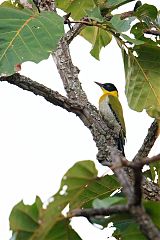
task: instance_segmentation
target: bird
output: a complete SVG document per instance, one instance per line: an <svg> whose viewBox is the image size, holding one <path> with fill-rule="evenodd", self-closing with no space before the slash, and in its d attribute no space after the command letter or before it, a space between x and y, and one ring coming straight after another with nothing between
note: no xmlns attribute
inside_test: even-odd
<svg viewBox="0 0 160 240"><path fill-rule="evenodd" d="M115 130L118 134L118 135L117 139L115 139L117 143L117 147L122 153L125 157L124 148L126 136L126 130L125 123L123 115L123 111L122 106L119 100L118 91L114 84L110 83L104 83L94 82L102 89L103 93L99 100L99 109L100 113L105 120L107 121L109 126Z"/></svg>

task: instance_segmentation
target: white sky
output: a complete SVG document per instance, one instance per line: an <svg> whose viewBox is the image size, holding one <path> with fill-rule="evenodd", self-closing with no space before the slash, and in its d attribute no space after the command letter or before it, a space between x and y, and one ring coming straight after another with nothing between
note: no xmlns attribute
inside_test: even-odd
<svg viewBox="0 0 160 240"><path fill-rule="evenodd" d="M27 203L32 203L36 195L40 196L43 201L45 201L58 190L61 179L63 175L76 161L90 159L96 162L96 156L97 150L95 144L89 131L75 115L52 105L46 101L42 97L38 97L29 92L24 91L13 85L4 82L1 83L0 94L1 98L0 105L0 134L1 132L0 143L1 148L0 155L1 160L0 177L0 187L1 191L0 204L0 239L8 240L11 234L8 229L8 218L12 207L22 199ZM97 61L89 55L91 45L80 37L78 37L71 43L71 52L74 64L81 70L79 77L82 83L82 86L87 93L89 99L94 105L98 106L98 99L101 95L101 91L94 83L94 81L105 82L112 82L117 86L120 92L120 98L123 105L125 118L127 129L127 142L125 151L128 159L131 159L140 147L145 136L148 128L153 120L144 113L138 113L133 111L128 108L124 93L124 76L123 67L120 50L116 45L114 41L101 52L101 61ZM23 64L21 73L60 92L61 94L65 94L63 87L55 66L51 58L49 60L43 61L37 65L33 63L27 63ZM108 230L101 231L92 226L85 220L82 221L75 219L72 224L79 233L83 240L106 239ZM152 0L150 1L142 1L156 5L160 9L160 1ZM160 142L158 141L151 154L156 154L160 146ZM106 172L105 168L96 163L102 173Z"/></svg>

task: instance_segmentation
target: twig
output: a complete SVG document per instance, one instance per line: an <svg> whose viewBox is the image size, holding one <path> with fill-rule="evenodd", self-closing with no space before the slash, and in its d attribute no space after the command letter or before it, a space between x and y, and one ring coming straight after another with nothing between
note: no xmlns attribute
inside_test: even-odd
<svg viewBox="0 0 160 240"><path fill-rule="evenodd" d="M149 34L157 36L160 36L160 31L157 30L148 29L144 30L144 32L145 34Z"/></svg>
<svg viewBox="0 0 160 240"><path fill-rule="evenodd" d="M128 159L124 158L121 159L121 163L116 165L117 164L113 165L115 164L108 164L109 167L113 170L117 168L121 168L122 166L125 167L129 167L136 170L139 169L141 170L142 169L144 165L148 165L157 161L160 161L160 154L157 155L150 158L147 158L149 157L143 159L140 161L135 162L131 161L133 162L126 160Z"/></svg>
<svg viewBox="0 0 160 240"><path fill-rule="evenodd" d="M126 205L114 205L116 206L112 206L107 208L99 208L93 209L95 208L87 209L76 209L68 213L68 217L83 216L87 218L93 217L96 216L107 216L111 214L119 213L123 213L128 212L128 206Z"/></svg>
<svg viewBox="0 0 160 240"><path fill-rule="evenodd" d="M79 23L75 24L72 28L72 30L68 31L65 35L65 41L66 39L68 46L74 38L83 30L85 26L81 23Z"/></svg>

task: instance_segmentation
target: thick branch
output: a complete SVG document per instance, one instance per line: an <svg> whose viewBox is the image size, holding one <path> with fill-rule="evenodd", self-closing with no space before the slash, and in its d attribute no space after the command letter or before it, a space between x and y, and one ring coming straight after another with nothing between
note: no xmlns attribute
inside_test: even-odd
<svg viewBox="0 0 160 240"><path fill-rule="evenodd" d="M137 164L141 164L141 160L143 162L144 159L146 159L158 136L158 124L156 120L151 124L146 137L141 147L136 155L133 160L135 162L137 162ZM152 182L147 181L147 180L144 176L142 179L142 188L143 194L146 199L154 200L155 201L160 201L160 188ZM139 180L137 176L135 176L136 184L138 187L139 185ZM131 175L133 174L131 171Z"/></svg>
<svg viewBox="0 0 160 240"><path fill-rule="evenodd" d="M88 102L87 97L81 86L81 84L78 78L79 70L78 68L73 65L70 54L69 48L68 41L71 41L72 37L74 36L70 30L69 33L64 37L60 40L57 50L53 53L53 58L55 62L59 73L63 82L64 87L67 93L68 98L69 98L77 102L80 102L81 104L85 104ZM75 34L77 34L79 30L79 28L78 27Z"/></svg>
<svg viewBox="0 0 160 240"><path fill-rule="evenodd" d="M123 191L125 194L128 200L128 204L130 205L134 204L135 200L134 199L134 190L132 185L127 174L127 173L124 168L120 167L121 168L116 168L113 170L117 176L117 178L118 178L120 182L122 187L123 187ZM113 165L118 166L122 166L122 159L123 159L121 154L118 151L114 150L113 150L111 154L111 157Z"/></svg>
<svg viewBox="0 0 160 240"><path fill-rule="evenodd" d="M155 122L153 122L148 130L148 132L146 138L145 138L143 143L141 147L136 155L133 160L134 161L136 161L138 159L146 158L148 155L156 140L158 136L158 124L156 120L153 121Z"/></svg>
<svg viewBox="0 0 160 240"><path fill-rule="evenodd" d="M72 101L65 97L61 95L57 92L41 84L17 73L17 74L12 75L7 77L2 77L1 76L0 81L6 81L11 84L15 85L23 89L31 92L35 94L43 97L49 102L57 106L59 106L65 109L69 112L72 112L79 115L83 108L80 104Z"/></svg>

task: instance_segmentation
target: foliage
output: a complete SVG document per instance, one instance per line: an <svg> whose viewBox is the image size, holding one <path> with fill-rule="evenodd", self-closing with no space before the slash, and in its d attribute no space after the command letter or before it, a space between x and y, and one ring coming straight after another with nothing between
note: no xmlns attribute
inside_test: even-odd
<svg viewBox="0 0 160 240"><path fill-rule="evenodd" d="M89 207L100 208L107 208L114 205L127 202L121 193L111 197L110 196L115 190L119 188L119 184L113 175L108 175L98 178L97 175L97 169L92 161L79 161L65 173L62 179L59 191L51 197L47 207L44 208L39 196L32 205L25 205L22 201L14 207L10 215L10 227L13 232L12 239L17 240L60 240L60 239L69 240L73 239L77 240L81 239L75 231L71 228L69 217L71 211L76 208L82 208L84 209ZM123 213L121 215L117 213L112 215L107 218L90 218L90 223L100 225L104 228L108 226L111 221L116 228L114 235L117 239L140 239L145 240L146 238L141 232L138 225L130 214ZM157 226L160 227L160 203L158 202L148 201L144 203L146 210L150 215ZM69 209L68 216L63 215L63 211L69 204Z"/></svg>
<svg viewBox="0 0 160 240"><path fill-rule="evenodd" d="M159 120L160 116L160 52L159 46L160 42L159 38L160 34L160 21L159 12L155 6L147 4L140 5L130 12L118 14L112 11L134 0L63 0L56 0L57 7L67 13L71 13L71 25L73 20L84 24L80 35L92 44L91 55L99 60L102 47L106 47L115 37L118 46L121 50L124 64L126 83L125 91L129 106L134 110L140 112L145 109L150 116ZM121 189L115 175L106 175L102 177L97 177L97 170L93 162L89 161L82 161L75 164L63 177L58 192L50 199L54 199L45 208L38 196L33 205L25 205L22 201L15 206L12 211L10 217L10 226L13 233L12 240L40 240L81 239L78 235L72 228L70 224L70 217L71 211L77 208L81 209L109 207L117 204L126 202L124 196L115 196L115 192ZM15 2L9 1L4 2L0 7L0 75L12 75L16 70L16 65L30 60L37 63L46 58L55 50L61 37L64 35L64 19L56 13L44 11L39 13L36 7L30 1L31 7L24 6L17 0ZM130 214L117 214L102 218L95 218L87 219L93 224L98 224L105 228L111 221L116 228L114 235L117 239L138 239L142 240L147 238L142 233L139 226ZM144 207L151 217L156 226L160 228L159 203L149 201L144 203ZM160 184L160 167L159 163L150 164L150 169L144 172L144 175L148 177L151 181ZM63 211L66 207L69 209L68 216L64 215Z"/></svg>
<svg viewBox="0 0 160 240"><path fill-rule="evenodd" d="M19 7L14 7L12 5L8 5L12 7L7 7L3 5L0 8L0 43L1 41L0 50L0 75L10 75L14 73L16 64L22 63L26 61L33 61L37 63L44 59L48 58L50 53L57 47L58 42L60 38L64 33L63 26L63 19L56 14L47 12L43 12L39 14L30 9L23 9Z"/></svg>
<svg viewBox="0 0 160 240"><path fill-rule="evenodd" d="M13 232L13 239L18 240L30 240L34 239L41 240L54 239L58 240L63 239L70 240L72 239L79 240L80 238L71 227L69 219L63 215L62 211L69 205L69 209L71 210L75 208L87 208L92 206L92 201L97 198L102 199L105 197L110 196L119 186L119 184L114 176L107 175L102 177L97 177L97 169L92 161L81 161L76 163L73 167L69 169L63 177L61 183L60 190L50 199L53 199L48 205L46 209L43 206L41 200L37 197L35 202L32 206L26 205L22 202L18 203L13 209L10 216L10 227Z"/></svg>

